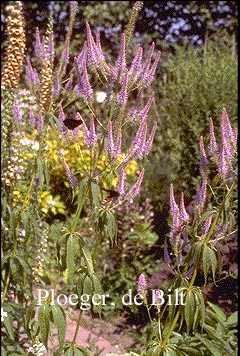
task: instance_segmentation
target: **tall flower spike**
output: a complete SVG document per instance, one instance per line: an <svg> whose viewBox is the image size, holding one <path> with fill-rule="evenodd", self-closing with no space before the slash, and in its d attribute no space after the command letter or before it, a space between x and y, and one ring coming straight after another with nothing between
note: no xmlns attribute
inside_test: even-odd
<svg viewBox="0 0 240 356"><path fill-rule="evenodd" d="M133 195L131 196L136 197L139 193L140 189L144 174L144 168L143 168L140 173L136 183L134 185L131 189L130 191L130 195Z"/></svg>
<svg viewBox="0 0 240 356"><path fill-rule="evenodd" d="M86 61L83 65L83 69L80 68L78 62L78 61L76 58L74 59L76 72L77 73L78 83L78 89L81 96L86 100L92 99L93 95L93 90L90 83L87 70L86 63Z"/></svg>
<svg viewBox="0 0 240 356"><path fill-rule="evenodd" d="M144 146L144 150L143 151L144 155L148 155L151 149L155 135L157 128L157 121L155 121L152 128L150 135Z"/></svg>
<svg viewBox="0 0 240 356"><path fill-rule="evenodd" d="M200 146L200 171L201 173L206 172L206 169L208 165L208 160L206 154L204 145L203 136L201 136L200 139L199 148Z"/></svg>
<svg viewBox="0 0 240 356"><path fill-rule="evenodd" d="M180 223L180 213L179 208L175 200L174 195L173 185L171 182L170 187L170 209L172 217L172 223L170 233L170 237L174 237L179 233Z"/></svg>
<svg viewBox="0 0 240 356"><path fill-rule="evenodd" d="M222 143L224 147L226 157L230 160L234 156L236 152L235 139L235 135L234 131L231 126L226 109L224 107L222 111L221 122L221 129Z"/></svg>
<svg viewBox="0 0 240 356"><path fill-rule="evenodd" d="M54 46L54 37L53 33L50 33L49 36L48 51L47 50L49 58L52 60L53 60L55 51Z"/></svg>
<svg viewBox="0 0 240 356"><path fill-rule="evenodd" d="M13 110L14 118L17 122L21 122L23 114L21 110L20 111L19 103L17 98L15 98L14 101L13 106Z"/></svg>
<svg viewBox="0 0 240 356"><path fill-rule="evenodd" d="M82 121L82 126L84 137L85 142L87 146L88 146L91 150L97 141L97 136L95 131L94 116L92 115L90 115L90 130L88 129L86 124L84 120L78 112L77 115L77 119L81 119Z"/></svg>
<svg viewBox="0 0 240 356"><path fill-rule="evenodd" d="M175 211L178 207L178 206L175 200L174 193L174 188L172 182L170 185L170 200L169 198L170 204L170 210L173 215Z"/></svg>
<svg viewBox="0 0 240 356"><path fill-rule="evenodd" d="M99 49L93 38L92 32L90 27L88 23L86 23L87 36L88 54L88 64L90 65L92 64L96 66L97 67L99 67L100 64L104 59L101 48ZM100 44L100 41L99 42Z"/></svg>
<svg viewBox="0 0 240 356"><path fill-rule="evenodd" d="M228 160L228 155L226 151L226 147L224 145L221 150L220 155L218 169L219 174L224 176L228 176L231 170L230 167L230 160Z"/></svg>
<svg viewBox="0 0 240 356"><path fill-rule="evenodd" d="M155 73L161 56L161 52L159 50L152 66L150 70L143 73L143 79L144 87L147 88L152 82L154 78Z"/></svg>
<svg viewBox="0 0 240 356"><path fill-rule="evenodd" d="M116 190L120 195L124 195L125 192L124 183L126 176L126 169L125 167L120 170L119 177L117 185Z"/></svg>
<svg viewBox="0 0 240 356"><path fill-rule="evenodd" d="M112 121L109 121L108 123L107 140L107 152L111 158L112 156L113 158L114 151L114 147L113 134Z"/></svg>
<svg viewBox="0 0 240 356"><path fill-rule="evenodd" d="M209 155L212 156L216 154L217 154L218 150L218 147L216 139L214 130L214 126L212 118L209 119L210 123L209 128L210 136L210 140L208 150Z"/></svg>
<svg viewBox="0 0 240 356"><path fill-rule="evenodd" d="M36 27L35 32L35 44L34 48L36 57L41 57L42 55L42 44L41 42L39 29L40 28Z"/></svg>
<svg viewBox="0 0 240 356"><path fill-rule="evenodd" d="M198 185L194 202L197 208L203 209L206 200L207 182L207 176L205 175L204 174L202 184Z"/></svg>
<svg viewBox="0 0 240 356"><path fill-rule="evenodd" d="M44 121L43 116L41 111L39 111L37 119L37 129L39 133L41 133L43 129L44 125Z"/></svg>
<svg viewBox="0 0 240 356"><path fill-rule="evenodd" d="M3 64L1 86L3 90L9 87L16 87L18 86L22 69L24 57L25 43L25 34L23 25L22 6L22 2L20 1L9 2L11 3L6 8L9 14L6 19L7 27L7 44L6 53Z"/></svg>
<svg viewBox="0 0 240 356"><path fill-rule="evenodd" d="M75 176L71 173L70 169L65 160L63 159L62 161L63 165L68 177L71 188L73 189L75 188L77 184L77 180Z"/></svg>
<svg viewBox="0 0 240 356"><path fill-rule="evenodd" d="M128 84L129 76L127 72L126 72L123 80L122 83L121 89L117 97L117 100L120 105L125 106L127 102L128 96Z"/></svg>
<svg viewBox="0 0 240 356"><path fill-rule="evenodd" d="M139 75L141 70L141 66L142 56L143 50L141 46L139 46L136 51L136 53L131 65L131 66L128 72L130 78L134 73L135 75L134 81L135 80L136 80Z"/></svg>
<svg viewBox="0 0 240 356"><path fill-rule="evenodd" d="M181 193L180 204L180 216L181 222L185 222L184 223L188 221L189 219L189 215L186 210L184 202L184 195L185 194Z"/></svg>
<svg viewBox="0 0 240 356"><path fill-rule="evenodd" d="M212 218L213 218L213 214L211 214L211 215L207 217L207 218L204 222L202 228L202 238L203 240L206 236L211 226Z"/></svg>
<svg viewBox="0 0 240 356"><path fill-rule="evenodd" d="M69 41L70 41L69 37L66 37L66 38L64 46L61 57L61 65L62 63L61 75L64 75L66 73L66 69L67 65L69 62Z"/></svg>
<svg viewBox="0 0 240 356"><path fill-rule="evenodd" d="M89 138L88 137L89 142L89 146L92 148L95 144L97 142L97 138L95 126L94 117L93 115L90 115L90 123Z"/></svg>
<svg viewBox="0 0 240 356"><path fill-rule="evenodd" d="M142 158L144 153L145 153L145 146L147 130L147 124L145 121L144 123L140 125L139 130L136 135L135 139L134 139L136 143L135 142L134 151L135 155L136 155L140 158Z"/></svg>
<svg viewBox="0 0 240 356"><path fill-rule="evenodd" d="M124 32L121 36L120 48L117 60L116 59L116 64L115 64L118 75L121 74L125 70L126 66L126 46L125 35Z"/></svg>
<svg viewBox="0 0 240 356"><path fill-rule="evenodd" d="M145 61L143 65L142 72L143 74L149 71L149 66L150 68L151 61L155 46L155 44L153 41L151 45Z"/></svg>
<svg viewBox="0 0 240 356"><path fill-rule="evenodd" d="M138 293L142 293L142 292L146 291L147 287L147 280L144 274L142 273L141 273L138 279L137 285L137 289Z"/></svg>
<svg viewBox="0 0 240 356"><path fill-rule="evenodd" d="M144 108L140 111L139 115L142 120L144 120L147 116L153 101L155 93L153 92L152 92Z"/></svg>
<svg viewBox="0 0 240 356"><path fill-rule="evenodd" d="M114 153L113 155L115 159L120 155L121 151L122 137L122 132L120 128L117 138L116 143L114 149Z"/></svg>

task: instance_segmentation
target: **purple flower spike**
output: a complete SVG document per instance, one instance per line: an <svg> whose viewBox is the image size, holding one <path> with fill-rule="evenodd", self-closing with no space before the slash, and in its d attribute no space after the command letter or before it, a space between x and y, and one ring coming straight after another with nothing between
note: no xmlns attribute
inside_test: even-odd
<svg viewBox="0 0 240 356"><path fill-rule="evenodd" d="M140 173L136 183L134 185L131 189L130 191L130 195L133 195L131 196L136 197L139 193L140 189L144 174L144 168L143 168Z"/></svg>
<svg viewBox="0 0 240 356"><path fill-rule="evenodd" d="M178 209L178 206L175 200L174 193L174 188L172 182L170 185L170 210L173 216L174 212L175 214L176 209Z"/></svg>
<svg viewBox="0 0 240 356"><path fill-rule="evenodd" d="M139 114L140 118L144 120L147 116L149 111L154 98L155 93L153 92L152 92L148 100L146 105L145 106L140 112Z"/></svg>
<svg viewBox="0 0 240 356"><path fill-rule="evenodd" d="M145 82L145 87L148 87L152 82L154 78L155 73L161 56L161 52L159 50L157 54L157 55L153 64L150 70L144 73L143 74L143 78Z"/></svg>
<svg viewBox="0 0 240 356"><path fill-rule="evenodd" d="M149 71L149 69L151 61L155 46L155 44L156 43L152 42L151 46L147 55L147 57L143 65L143 69L142 70L143 74Z"/></svg>
<svg viewBox="0 0 240 356"><path fill-rule="evenodd" d="M227 152L226 151L226 147L223 146L220 153L220 157L219 162L218 171L221 175L228 176L231 170L230 169L230 162L228 160L229 156Z"/></svg>
<svg viewBox="0 0 240 356"><path fill-rule="evenodd" d="M147 125L145 121L144 123L140 125L139 129L134 139L135 143L134 152L139 158L142 158L145 152L145 146L147 130Z"/></svg>
<svg viewBox="0 0 240 356"><path fill-rule="evenodd" d="M204 239L206 236L211 226L212 218L213 218L213 214L211 214L204 222L203 226L202 227L202 234L203 232L202 238Z"/></svg>
<svg viewBox="0 0 240 356"><path fill-rule="evenodd" d="M30 109L29 114L29 121L30 125L32 128L35 127L36 120L34 115L32 109Z"/></svg>
<svg viewBox="0 0 240 356"><path fill-rule="evenodd" d="M171 261L170 256L168 250L167 241L165 238L164 249L164 260L169 266Z"/></svg>
<svg viewBox="0 0 240 356"><path fill-rule="evenodd" d="M90 83L87 70L86 63L83 64L83 70L81 74L81 69L78 64L78 61L75 57L75 65L78 81L78 87L80 94L81 95L82 95L85 100L92 99L93 95L93 90Z"/></svg>
<svg viewBox="0 0 240 356"><path fill-rule="evenodd" d="M114 151L114 147L113 134L112 125L112 121L109 121L108 123L107 140L107 152L111 158L112 156L113 158Z"/></svg>
<svg viewBox="0 0 240 356"><path fill-rule="evenodd" d="M71 188L74 189L76 187L77 183L76 177L71 173L70 169L65 161L66 160L62 160L63 165L68 177Z"/></svg>
<svg viewBox="0 0 240 356"><path fill-rule="evenodd" d="M189 215L186 210L185 208L184 199L184 195L185 194L181 193L180 206L180 216L181 222L185 222L184 223L188 221L189 219Z"/></svg>
<svg viewBox="0 0 240 356"><path fill-rule="evenodd" d="M51 59L55 58L54 57L54 51L55 53L54 44L54 37L53 33L50 33L49 37L48 50L47 49L48 53L48 57Z"/></svg>
<svg viewBox="0 0 240 356"><path fill-rule="evenodd" d="M147 280L144 274L143 273L141 274L140 275L138 279L137 285L137 289L138 293L141 293L147 290Z"/></svg>
<svg viewBox="0 0 240 356"><path fill-rule="evenodd" d="M179 233L180 223L180 211L178 206L175 200L174 195L173 185L171 182L170 187L170 209L172 217L172 224L170 232L170 237L174 237Z"/></svg>
<svg viewBox="0 0 240 356"><path fill-rule="evenodd" d="M131 66L128 73L129 75L129 77L134 74L135 74L135 81L139 75L141 70L141 66L142 56L143 51L142 47L139 46L136 51L136 53L131 65Z"/></svg>
<svg viewBox="0 0 240 356"><path fill-rule="evenodd" d="M65 89L68 90L70 90L72 88L73 80L73 75L71 74L68 80L65 85Z"/></svg>
<svg viewBox="0 0 240 356"><path fill-rule="evenodd" d="M116 63L116 69L118 74L121 73L125 70L126 66L126 40L124 32L121 36L120 49L118 57Z"/></svg>
<svg viewBox="0 0 240 356"><path fill-rule="evenodd" d="M233 130L231 126L229 118L225 107L224 109L223 107L222 111L221 122L221 126L222 134L223 138L227 139L228 138L232 139L233 137Z"/></svg>
<svg viewBox="0 0 240 356"><path fill-rule="evenodd" d="M21 122L23 114L21 110L20 111L19 103L17 98L15 98L13 104L13 110L14 118L17 122Z"/></svg>
<svg viewBox="0 0 240 356"><path fill-rule="evenodd" d="M69 37L67 37L65 41L65 43L61 58L61 61L65 67L66 65L69 61Z"/></svg>
<svg viewBox="0 0 240 356"><path fill-rule="evenodd" d="M44 121L43 116L41 112L42 111L39 111L37 119L37 129L39 132L40 133L42 132L44 125Z"/></svg>
<svg viewBox="0 0 240 356"><path fill-rule="evenodd" d="M122 136L122 134L121 129L118 135L114 149L114 152L113 157L116 159L119 155L121 152Z"/></svg>
<svg viewBox="0 0 240 356"><path fill-rule="evenodd" d="M94 118L94 116L92 115L90 115L90 130L88 130L88 129L85 122L79 113L77 113L77 118L81 118L82 122L82 127L84 135L85 142L87 146L91 149L93 148L97 141L97 137L95 129Z"/></svg>
<svg viewBox="0 0 240 356"><path fill-rule="evenodd" d="M210 134L210 141L208 151L210 156L212 156L218 152L218 146L216 140L214 129L214 126L212 118L210 118L210 124L209 128Z"/></svg>
<svg viewBox="0 0 240 356"><path fill-rule="evenodd" d="M97 67L99 67L100 63L105 60L100 46L100 41L98 38L98 46L95 42L92 35L91 29L88 23L86 23L87 36L88 54L88 61L89 65L93 64L94 65Z"/></svg>
<svg viewBox="0 0 240 356"><path fill-rule="evenodd" d="M40 38L40 34L39 29L40 28L36 27L35 36L35 53L37 57L40 57L41 56L42 46Z"/></svg>
<svg viewBox="0 0 240 356"><path fill-rule="evenodd" d="M70 1L70 12L71 14L76 13L78 6L78 1Z"/></svg>
<svg viewBox="0 0 240 356"><path fill-rule="evenodd" d="M205 150L203 138L201 135L200 140L200 144L199 142L200 150L200 172L206 172L206 169L208 165L208 161Z"/></svg>
<svg viewBox="0 0 240 356"><path fill-rule="evenodd" d="M117 185L116 190L120 195L124 195L125 192L124 183L126 176L126 169L125 167L121 169L119 175L119 179Z"/></svg>
<svg viewBox="0 0 240 356"><path fill-rule="evenodd" d="M204 174L202 184L200 185L198 185L195 198L194 201L195 205L199 208L202 209L204 206L206 199L207 181L207 176L205 175Z"/></svg>
<svg viewBox="0 0 240 356"><path fill-rule="evenodd" d="M89 146L92 148L95 144L96 143L98 138L97 138L95 126L94 117L93 115L90 115L90 124L89 139L88 137L89 141Z"/></svg>
<svg viewBox="0 0 240 356"><path fill-rule="evenodd" d="M152 128L149 139L147 141L144 146L144 152L142 152L146 155L148 155L151 149L153 142L154 138L157 128L157 121L155 121Z"/></svg>
<svg viewBox="0 0 240 356"><path fill-rule="evenodd" d="M128 96L128 83L129 77L128 73L126 73L123 80L122 84L121 89L117 97L117 100L119 104L125 106L127 102Z"/></svg>
<svg viewBox="0 0 240 356"><path fill-rule="evenodd" d="M221 124L221 129L222 143L224 147L224 153L226 157L227 160L231 160L233 156L234 156L236 152L236 148L235 144L236 142L236 138L235 133L231 126L226 109L224 107L222 111Z"/></svg>

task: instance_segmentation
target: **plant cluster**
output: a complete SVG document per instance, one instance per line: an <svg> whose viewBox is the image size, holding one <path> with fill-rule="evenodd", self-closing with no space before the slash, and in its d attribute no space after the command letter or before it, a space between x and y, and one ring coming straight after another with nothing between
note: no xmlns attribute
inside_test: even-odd
<svg viewBox="0 0 240 356"><path fill-rule="evenodd" d="M143 159L149 156L157 130L157 121L149 118L155 94L152 89L160 57L153 41L146 54L138 44L132 57L130 44L135 24L143 3L138 1L134 4L128 24L121 36L118 54L111 62L104 53L99 30L93 32L90 24L86 22L86 36L78 55L71 56L70 46L78 2L69 2L70 18L64 45L60 52L55 49L52 17L50 13L46 32L43 37L36 27L35 54L31 58L25 53L26 41L23 24L22 3L16 0L8 6L7 30L8 38L2 80L2 272L3 343L2 350L4 355L26 355L41 355L46 349L55 355L90 355L91 350L76 343L84 307L88 305L92 314L104 314L102 306L94 301L95 295L103 295L104 288L110 288L100 280L108 278L114 284L112 291L119 293L126 288L133 290L136 283L136 274L140 274L137 287L141 305L146 307L150 322L146 328L143 350L129 353L133 355L220 355L233 355L236 348L236 313L228 317L212 303L206 310L202 288L210 283L215 284L222 278L221 251L228 243L227 236L234 238L236 231L236 152L237 132L232 126L224 107L221 119L221 143L216 138L214 124L210 119L209 144L206 150L205 136L200 136L200 180L193 203L186 208L183 193L178 199L174 191L174 185L170 184L170 210L172 221L169 234L165 240L164 257L174 277L163 287L182 294L186 304L176 303L176 293L169 305L163 305L162 292L156 289L152 295L156 303L150 304L147 278L143 273L150 275L157 264L146 250L157 243L157 236L153 229L153 205L144 190L139 201L140 191L146 169L142 168ZM42 287L58 291L63 286L64 291L73 293L78 300L78 318L73 339L66 342L66 310L60 305L52 302L50 293L44 297L40 306L34 298L35 289ZM196 279L203 273L203 287ZM57 345L51 342L55 330ZM62 221L53 221L52 216L60 217ZM134 313L141 313L134 304ZM81 298L88 295L88 302ZM230 274L235 279L235 270Z"/></svg>

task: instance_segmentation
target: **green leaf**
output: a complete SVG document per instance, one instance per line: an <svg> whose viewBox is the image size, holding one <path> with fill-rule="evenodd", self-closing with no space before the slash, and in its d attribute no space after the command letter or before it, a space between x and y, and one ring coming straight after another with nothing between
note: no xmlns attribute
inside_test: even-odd
<svg viewBox="0 0 240 356"><path fill-rule="evenodd" d="M26 274L26 275L31 276L31 269L25 260L20 256L17 257L19 262Z"/></svg>
<svg viewBox="0 0 240 356"><path fill-rule="evenodd" d="M58 306L52 305L51 308L51 310L53 318L54 325L57 327L58 332L59 348L56 355L57 356L58 354L61 355L62 348L64 344L65 335L66 331L66 322L63 310Z"/></svg>
<svg viewBox="0 0 240 356"><path fill-rule="evenodd" d="M218 348L216 344L210 340L198 333L195 333L195 335L207 349L211 354L213 356L223 356L222 351L220 348Z"/></svg>
<svg viewBox="0 0 240 356"><path fill-rule="evenodd" d="M10 270L14 280L19 282L24 278L23 274L23 270L19 262L17 257L14 257L10 258Z"/></svg>
<svg viewBox="0 0 240 356"><path fill-rule="evenodd" d="M238 322L238 313L237 311L235 312L229 316L230 317L226 320L228 321L226 322L228 327L236 327Z"/></svg>
<svg viewBox="0 0 240 356"><path fill-rule="evenodd" d="M67 247L66 245L67 251L66 259L67 271L67 281L68 281L70 285L72 285L75 268L75 257L76 243L75 239L73 235L70 235L67 241Z"/></svg>
<svg viewBox="0 0 240 356"><path fill-rule="evenodd" d="M205 245L203 251L203 267L205 283L207 282L207 278L209 269L209 265L211 265L212 270L212 274L214 282L215 282L215 275L217 264L217 259L215 253L209 246Z"/></svg>
<svg viewBox="0 0 240 356"><path fill-rule="evenodd" d="M9 337L12 341L13 340L15 339L14 332L13 324L13 320L12 316L8 310L3 307L3 310L8 313L7 317L4 317L4 321L2 322L6 329Z"/></svg>
<svg viewBox="0 0 240 356"><path fill-rule="evenodd" d="M214 304L210 302L207 302L210 307L211 307L214 312L216 317L214 318L217 320L222 323L226 321L226 316L222 310L221 308Z"/></svg>
<svg viewBox="0 0 240 356"><path fill-rule="evenodd" d="M47 348L48 338L49 334L50 320L50 307L48 304L44 304L39 307L38 315L38 319L40 330L42 341L46 348Z"/></svg>
<svg viewBox="0 0 240 356"><path fill-rule="evenodd" d="M105 231L107 238L109 238L111 242L112 246L115 242L116 243L117 230L117 226L116 219L112 212L108 211L107 210L106 216L106 220Z"/></svg>
<svg viewBox="0 0 240 356"><path fill-rule="evenodd" d="M101 192L99 186L96 182L91 182L90 199L91 207L94 208L99 206L100 204L100 196Z"/></svg>
<svg viewBox="0 0 240 356"><path fill-rule="evenodd" d="M101 283L97 275L96 274L92 274L94 275L91 275L91 278L93 283L94 293L97 294L103 294L103 291Z"/></svg>
<svg viewBox="0 0 240 356"><path fill-rule="evenodd" d="M92 258L90 250L85 245L81 244L80 243L80 248L83 254L84 258L86 262L88 272L90 275L94 274L94 270Z"/></svg>
<svg viewBox="0 0 240 356"><path fill-rule="evenodd" d="M89 177L85 177L80 181L79 186L78 203L79 204L84 204L87 194L88 190Z"/></svg>
<svg viewBox="0 0 240 356"><path fill-rule="evenodd" d="M196 310L196 302L194 294L194 292L191 288L191 290L188 290L185 297L185 301L184 314L185 320L187 327L187 334L189 334L192 328L194 322L194 318Z"/></svg>
<svg viewBox="0 0 240 356"><path fill-rule="evenodd" d="M81 294L84 294L93 295L94 291L93 283L91 278L87 273L84 279L83 286L83 293Z"/></svg>
<svg viewBox="0 0 240 356"><path fill-rule="evenodd" d="M32 327L32 323L33 325L36 311L36 306L38 302L38 300L33 300L30 305L27 306L26 311L25 323L27 332L31 335Z"/></svg>
<svg viewBox="0 0 240 356"><path fill-rule="evenodd" d="M83 287L85 276L86 278L86 273L82 273L79 277L76 283L76 287L78 296L80 298L83 293Z"/></svg>
<svg viewBox="0 0 240 356"><path fill-rule="evenodd" d="M194 294L196 303L197 312L195 317L194 320L193 330L195 330L199 324L204 322L205 314L205 303L204 298L200 289L201 288L196 287L194 290Z"/></svg>

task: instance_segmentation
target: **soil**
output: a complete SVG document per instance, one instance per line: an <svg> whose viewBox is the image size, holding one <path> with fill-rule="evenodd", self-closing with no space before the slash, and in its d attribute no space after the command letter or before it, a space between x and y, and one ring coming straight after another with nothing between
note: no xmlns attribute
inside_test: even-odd
<svg viewBox="0 0 240 356"><path fill-rule="evenodd" d="M91 356L124 355L129 350L137 347L135 341L128 336L129 329L125 331L123 327L115 326L108 322L98 318L94 318L88 315L83 313L81 319L81 323L76 340L76 344L87 348ZM66 319L67 331L66 329L65 341L72 341L75 333L79 311L75 310ZM55 333L50 343L48 352L44 353L44 356L52 356L58 344L57 335Z"/></svg>

